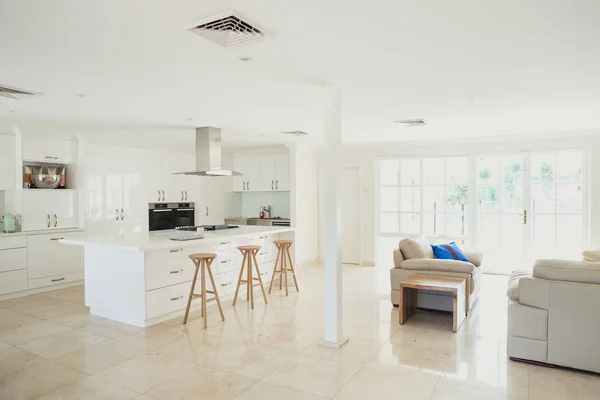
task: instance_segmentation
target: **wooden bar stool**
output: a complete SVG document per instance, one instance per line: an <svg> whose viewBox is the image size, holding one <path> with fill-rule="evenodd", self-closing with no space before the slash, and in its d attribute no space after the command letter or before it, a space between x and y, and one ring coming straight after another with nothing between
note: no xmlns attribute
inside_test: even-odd
<svg viewBox="0 0 600 400"><path fill-rule="evenodd" d="M216 286L211 269L211 266L217 255L213 253L195 253L188 256L194 263L196 268L192 282L190 293L185 314L183 323L186 324L188 319L189 312L191 305L192 299L198 298L202 298L201 313L203 320L203 328L207 329L207 315L206 304L211 301L216 301L218 306L222 321L225 320ZM199 294L194 293L197 277L200 269L201 271L201 293ZM213 290L212 291L206 290L206 273L207 271L211 282ZM213 294L212 298L207 299L206 294Z"/></svg>
<svg viewBox="0 0 600 400"><path fill-rule="evenodd" d="M279 273L280 282L279 282L281 290L285 277L285 288L286 296L288 296L288 277L287 272L290 271L292 275L297 292L299 292L299 289L290 253L290 248L293 243L293 240L275 240L274 242L278 249L278 253L276 259L272 277L269 289L269 295L271 292L276 273ZM289 269L287 263L288 259L289 261ZM279 262L279 271L277 268Z"/></svg>
<svg viewBox="0 0 600 400"><path fill-rule="evenodd" d="M254 307L254 287L260 286L266 304L268 304L266 294L264 289L256 256L261 247L257 245L245 245L237 247L243 255L243 260L232 305L235 306L239 290L241 284L245 283L247 287L247 301L250 301L252 310ZM258 278L254 278L252 268L254 264ZM247 272L246 279L242 279L245 267ZM259 281L255 285L254 281Z"/></svg>

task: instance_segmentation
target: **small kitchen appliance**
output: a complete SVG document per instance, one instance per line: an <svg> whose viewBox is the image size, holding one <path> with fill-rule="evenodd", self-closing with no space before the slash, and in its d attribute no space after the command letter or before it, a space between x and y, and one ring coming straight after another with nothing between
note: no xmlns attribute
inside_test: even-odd
<svg viewBox="0 0 600 400"><path fill-rule="evenodd" d="M14 233L17 231L18 223L18 218L14 215L10 214L6 214L2 217L3 219L3 232L6 233Z"/></svg>

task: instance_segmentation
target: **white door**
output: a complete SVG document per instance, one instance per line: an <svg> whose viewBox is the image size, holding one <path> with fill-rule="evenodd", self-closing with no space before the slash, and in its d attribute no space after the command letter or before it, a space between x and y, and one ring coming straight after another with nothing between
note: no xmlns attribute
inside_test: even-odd
<svg viewBox="0 0 600 400"><path fill-rule="evenodd" d="M284 191L290 191L290 160L289 155L285 154L283 155L275 155L275 190Z"/></svg>
<svg viewBox="0 0 600 400"><path fill-rule="evenodd" d="M360 258L359 248L360 244L360 202L359 179L359 171L358 167L345 167L343 171L342 188L341 192L342 196L341 202L342 206L342 262L349 264L360 264Z"/></svg>
<svg viewBox="0 0 600 400"><path fill-rule="evenodd" d="M23 230L26 231L51 229L53 224L52 207L51 207L53 190L35 189L23 190Z"/></svg>
<svg viewBox="0 0 600 400"><path fill-rule="evenodd" d="M51 193L52 215L54 219L53 223L53 227L62 229L63 228L70 228L79 226L78 208L77 203L78 201L77 190L54 190L49 193Z"/></svg>

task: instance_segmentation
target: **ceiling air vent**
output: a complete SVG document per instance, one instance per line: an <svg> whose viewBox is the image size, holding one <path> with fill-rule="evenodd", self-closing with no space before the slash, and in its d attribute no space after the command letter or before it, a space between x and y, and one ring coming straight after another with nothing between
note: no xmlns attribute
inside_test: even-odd
<svg viewBox="0 0 600 400"><path fill-rule="evenodd" d="M261 39L265 35L260 29L231 12L230 12L207 18L189 29L192 32L224 47L230 47L250 43Z"/></svg>
<svg viewBox="0 0 600 400"><path fill-rule="evenodd" d="M395 122L393 123L402 124L406 127L423 126L427 125L426 124L423 119L407 119L405 120L401 120L393 121Z"/></svg>
<svg viewBox="0 0 600 400"><path fill-rule="evenodd" d="M309 135L308 133L303 131L297 130L295 131L286 131L282 132L282 134L287 135L300 136L304 136Z"/></svg>
<svg viewBox="0 0 600 400"><path fill-rule="evenodd" d="M39 95L40 93L33 92L15 88L14 87L4 86L0 85L0 97L4 97L12 99L18 99L24 97Z"/></svg>

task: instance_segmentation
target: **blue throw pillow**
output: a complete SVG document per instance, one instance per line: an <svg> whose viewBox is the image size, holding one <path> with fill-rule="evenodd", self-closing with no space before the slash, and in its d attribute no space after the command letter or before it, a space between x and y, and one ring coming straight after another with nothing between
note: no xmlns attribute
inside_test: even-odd
<svg viewBox="0 0 600 400"><path fill-rule="evenodd" d="M455 242L450 242L452 243L441 245L431 245L434 255L436 259L445 259L462 261L466 262L470 262L466 257L462 251Z"/></svg>

